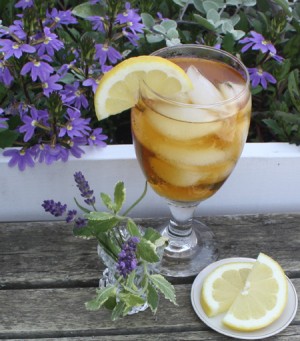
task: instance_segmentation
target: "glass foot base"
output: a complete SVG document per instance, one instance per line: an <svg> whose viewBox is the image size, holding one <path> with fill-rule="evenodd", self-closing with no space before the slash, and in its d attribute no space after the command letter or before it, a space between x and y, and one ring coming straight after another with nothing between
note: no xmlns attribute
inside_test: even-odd
<svg viewBox="0 0 300 341"><path fill-rule="evenodd" d="M162 260L160 273L165 276L170 277L186 277L195 276L205 267L218 259L218 251L216 237L209 227L194 218L192 228L192 233L188 236L175 236L170 234L168 230L168 223L160 229L160 233L169 239L169 245L165 248Z"/></svg>

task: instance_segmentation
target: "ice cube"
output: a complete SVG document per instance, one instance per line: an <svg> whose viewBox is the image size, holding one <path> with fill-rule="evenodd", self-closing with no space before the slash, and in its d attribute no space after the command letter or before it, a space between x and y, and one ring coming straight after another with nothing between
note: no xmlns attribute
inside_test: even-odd
<svg viewBox="0 0 300 341"><path fill-rule="evenodd" d="M243 84L239 84L228 81L220 84L219 83L219 88L225 100L231 99L235 97L240 94L243 90L244 89L244 85Z"/></svg>
<svg viewBox="0 0 300 341"><path fill-rule="evenodd" d="M190 98L192 103L204 105L213 104L220 102L224 100L222 95L216 86L200 73L197 68L192 65L187 69L187 74L191 80L193 84L193 89L189 93Z"/></svg>

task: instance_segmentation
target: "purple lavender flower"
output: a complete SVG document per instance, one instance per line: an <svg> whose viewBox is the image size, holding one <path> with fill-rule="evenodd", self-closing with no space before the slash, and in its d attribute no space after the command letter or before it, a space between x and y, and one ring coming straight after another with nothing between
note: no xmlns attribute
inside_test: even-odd
<svg viewBox="0 0 300 341"><path fill-rule="evenodd" d="M81 228L86 226L88 222L88 220L80 217L78 217L75 221L75 227L77 228Z"/></svg>
<svg viewBox="0 0 300 341"><path fill-rule="evenodd" d="M74 173L74 178L78 188L80 190L81 194L82 197L86 199L83 201L89 205L94 206L95 202L94 191L90 189L89 183L88 182L85 178L81 171Z"/></svg>
<svg viewBox="0 0 300 341"><path fill-rule="evenodd" d="M65 85L65 87L63 91L61 91L62 98L63 102L70 105L74 105L78 110L82 107L87 108L89 104L87 99L80 88L80 83L75 81L72 85L70 84Z"/></svg>
<svg viewBox="0 0 300 341"><path fill-rule="evenodd" d="M29 149L20 149L22 150L16 149L8 149L3 152L3 156L11 157L11 158L8 163L9 167L13 167L17 165L20 171L24 171L27 166L32 167L34 167L34 162L31 154L31 150Z"/></svg>
<svg viewBox="0 0 300 341"><path fill-rule="evenodd" d="M91 22L93 30L98 31L104 33L105 33L105 29L103 21L104 21L104 18L99 16L90 16L86 19L89 20Z"/></svg>
<svg viewBox="0 0 300 341"><path fill-rule="evenodd" d="M36 81L38 77L41 81L46 81L54 70L52 66L44 61L35 59L35 60L27 62L22 68L20 73L22 74L20 75L24 75L30 72L31 77L33 81ZM49 57L45 55L40 58L49 61Z"/></svg>
<svg viewBox="0 0 300 341"><path fill-rule="evenodd" d="M46 97L49 97L52 92L57 90L61 90L63 87L62 85L57 83L61 77L60 76L56 74L57 75L53 75L46 79L42 82L43 92Z"/></svg>
<svg viewBox="0 0 300 341"><path fill-rule="evenodd" d="M23 10L27 8L29 8L33 6L33 0L21 0L15 4L15 7L18 8L22 8Z"/></svg>
<svg viewBox="0 0 300 341"><path fill-rule="evenodd" d="M9 87L14 79L11 74L9 68L5 66L5 62L4 62L0 60L0 82L1 82L6 85L5 86Z"/></svg>
<svg viewBox="0 0 300 341"><path fill-rule="evenodd" d="M259 67L257 68L248 68L248 70L251 82L253 87L257 87L260 83L264 89L266 89L269 82L270 83L274 84L276 83L276 79L269 73L263 70L263 69Z"/></svg>
<svg viewBox="0 0 300 341"><path fill-rule="evenodd" d="M240 40L239 43L243 44L247 44L241 49L242 54L250 48L253 50L259 50L263 53L267 53L268 52L273 54L276 55L276 49L272 43L264 38L262 35L254 31L249 32L251 33L252 37L247 37Z"/></svg>
<svg viewBox="0 0 300 341"><path fill-rule="evenodd" d="M4 52L4 60L6 60L13 56L17 58L18 59L21 57L24 52L30 53L34 53L36 51L34 47L27 44L20 44L16 42L9 39L0 39L0 47L1 45L0 52Z"/></svg>
<svg viewBox="0 0 300 341"><path fill-rule="evenodd" d="M55 27L57 27L63 25L75 24L77 23L77 19L76 18L72 16L72 14L71 10L61 11L59 9L59 11L55 8L53 8L51 12L47 12L46 17L51 20L55 23L56 23Z"/></svg>
<svg viewBox="0 0 300 341"><path fill-rule="evenodd" d="M104 65L108 59L112 64L118 63L116 62L121 59L122 59L122 56L119 51L116 50L116 49L111 46L102 44L95 44L96 51L95 56L99 61L101 65Z"/></svg>
<svg viewBox="0 0 300 341"><path fill-rule="evenodd" d="M117 270L118 270L121 275L125 278L137 267L138 262L136 257L136 253L137 243L139 243L139 238L135 237L131 237L129 240L122 245L122 249L118 256Z"/></svg>
<svg viewBox="0 0 300 341"><path fill-rule="evenodd" d="M53 56L56 50L57 51L58 51L65 46L64 45L59 39L56 38L59 37L55 34L51 32L50 28L46 27L44 27L44 41L39 46L38 44L37 51L38 55L41 56L45 54L45 53L49 55L49 56Z"/></svg>
<svg viewBox="0 0 300 341"><path fill-rule="evenodd" d="M77 137L81 137L88 134L87 133L92 129L89 127L90 117L89 119L85 119L81 118L81 115L79 110L74 110L70 108L66 110L68 111L66 116L68 120L68 122L61 128L59 133L59 137L62 137L66 135L70 137L71 138Z"/></svg>
<svg viewBox="0 0 300 341"><path fill-rule="evenodd" d="M103 141L107 139L107 136L102 134L103 129L101 128L95 128L88 137L87 141L90 146L94 146L93 145L105 147L106 145L107 144Z"/></svg>
<svg viewBox="0 0 300 341"><path fill-rule="evenodd" d="M90 86L92 87L92 91L95 93L99 83L99 80L97 80L91 77L92 78L89 78L84 81L83 81L82 85L85 86Z"/></svg>
<svg viewBox="0 0 300 341"><path fill-rule="evenodd" d="M60 217L61 216L66 212L67 206L66 204L61 204L61 202L54 202L54 200L44 200L42 206L46 212L48 212L56 217Z"/></svg>
<svg viewBox="0 0 300 341"><path fill-rule="evenodd" d="M69 223L75 220L76 214L77 216L77 211L75 210L69 210L67 213L66 222Z"/></svg>

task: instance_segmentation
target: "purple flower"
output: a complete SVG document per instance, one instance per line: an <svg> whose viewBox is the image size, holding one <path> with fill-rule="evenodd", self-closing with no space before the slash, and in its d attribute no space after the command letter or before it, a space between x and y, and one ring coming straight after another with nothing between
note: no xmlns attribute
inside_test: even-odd
<svg viewBox="0 0 300 341"><path fill-rule="evenodd" d="M30 72L31 77L33 81L36 81L38 77L41 81L46 81L54 70L52 66L49 64L41 60L34 60L29 62L28 62L22 67L21 71L21 75L24 75ZM48 60L47 56L42 56L41 59L45 59Z"/></svg>
<svg viewBox="0 0 300 341"><path fill-rule="evenodd" d="M95 93L99 83L99 80L97 80L91 77L91 78L86 79L82 84L84 86L90 86L92 87L92 91Z"/></svg>
<svg viewBox="0 0 300 341"><path fill-rule="evenodd" d="M69 223L75 220L76 214L77 216L77 211L75 210L69 210L67 213L66 222Z"/></svg>
<svg viewBox="0 0 300 341"><path fill-rule="evenodd" d="M85 198L85 203L92 206L95 204L95 199L94 194L93 196L94 191L90 189L89 183L86 180L81 171L74 173L74 178L78 188L80 192L82 197Z"/></svg>
<svg viewBox="0 0 300 341"><path fill-rule="evenodd" d="M62 85L55 83L60 80L60 76L56 74L56 75L51 76L42 82L43 92L46 97L49 97L52 92L57 90L61 90L63 87Z"/></svg>
<svg viewBox="0 0 300 341"><path fill-rule="evenodd" d="M74 137L73 139L68 141L69 149L70 154L77 158L81 158L82 154L84 154L85 153L83 149L82 149L79 147L86 144L86 138L80 137Z"/></svg>
<svg viewBox="0 0 300 341"><path fill-rule="evenodd" d="M32 53L36 51L34 47L27 44L20 44L14 41L7 39L0 39L0 47L1 45L0 51L4 53L4 60L6 60L13 56L14 56L18 59L22 56L23 52Z"/></svg>
<svg viewBox="0 0 300 341"><path fill-rule="evenodd" d="M86 226L88 222L88 220L80 217L78 217L75 221L75 227L77 228L81 228Z"/></svg>
<svg viewBox="0 0 300 341"><path fill-rule="evenodd" d="M265 71L264 71L259 67L257 68L248 68L249 75L251 80L252 86L255 87L261 84L264 89L266 89L269 82L270 83L274 84L276 83L276 79L269 73Z"/></svg>
<svg viewBox="0 0 300 341"><path fill-rule="evenodd" d="M121 59L122 59L122 56L119 51L118 51L114 48L111 46L100 44L96 44L95 46L96 50L95 57L100 60L99 61L101 65L104 65L108 59L112 64L118 63L116 62Z"/></svg>
<svg viewBox="0 0 300 341"><path fill-rule="evenodd" d="M240 40L239 43L243 44L247 44L241 49L242 54L250 48L253 50L261 50L262 53L266 53L268 52L273 54L276 55L276 49L273 44L269 41L268 41L260 34L254 31L249 32L253 36L251 37L247 37Z"/></svg>
<svg viewBox="0 0 300 341"><path fill-rule="evenodd" d="M24 171L27 166L32 167L34 167L34 162L31 153L30 149L8 149L3 152L4 157L5 156L11 157L11 158L8 163L9 167L13 167L17 165L20 171Z"/></svg>
<svg viewBox="0 0 300 341"><path fill-rule="evenodd" d="M132 272L137 266L138 262L136 257L136 253L137 243L139 243L139 238L135 237L131 237L129 240L122 245L122 249L118 256L117 270L118 270L121 275L125 278L126 278L128 274Z"/></svg>
<svg viewBox="0 0 300 341"><path fill-rule="evenodd" d="M132 45L137 46L138 46L138 45L137 41L139 40L139 36L138 35L131 32L126 31L126 29L123 29L122 32L123 36L127 38L130 42Z"/></svg>
<svg viewBox="0 0 300 341"><path fill-rule="evenodd" d="M20 126L19 128L19 132L24 133L25 133L24 138L24 142L28 142L32 137L35 131L36 125L38 124L39 118L39 111L34 108L32 108L30 114L32 115L23 115L22 118L21 118L24 124L25 125Z"/></svg>
<svg viewBox="0 0 300 341"><path fill-rule="evenodd" d="M25 40L27 36L23 28L23 22L20 20L15 20L14 23L14 25L10 25L9 28L9 30L10 34L14 34L16 36L21 40Z"/></svg>
<svg viewBox="0 0 300 341"><path fill-rule="evenodd" d="M21 0L15 4L15 7L18 8L22 8L23 10L27 8L29 8L33 6L33 0Z"/></svg>
<svg viewBox="0 0 300 341"><path fill-rule="evenodd" d="M70 105L74 105L77 109L79 109L83 106L85 108L87 108L89 104L88 105L88 101L79 87L80 85L79 81L72 84L74 85L67 84L64 89L61 93L63 102Z"/></svg>
<svg viewBox="0 0 300 341"><path fill-rule="evenodd" d="M51 12L47 12L47 18L52 20L56 23L56 27L60 26L61 25L75 24L77 23L77 19L76 18L72 16L72 14L71 10L61 11L59 11L55 8L53 8Z"/></svg>
<svg viewBox="0 0 300 341"><path fill-rule="evenodd" d="M49 55L49 56L53 56L55 51L57 51L64 47L64 43L57 39L57 35L53 33L51 33L50 28L46 27L44 27L44 41L37 47L38 55L41 56L45 54L45 53Z"/></svg>
<svg viewBox="0 0 300 341"><path fill-rule="evenodd" d="M99 16L90 16L86 19L89 20L91 22L93 30L103 32L101 33L105 33L105 29L103 21L104 21L104 18Z"/></svg>
<svg viewBox="0 0 300 341"><path fill-rule="evenodd" d="M61 160L64 162L68 161L69 153L68 149L62 146L58 143L54 144L56 145L41 144L35 145L33 148L34 154L34 158L38 160L40 163L44 162L48 165L51 165L53 162Z"/></svg>
<svg viewBox="0 0 300 341"><path fill-rule="evenodd" d="M0 60L0 82L1 82L6 85L5 86L9 87L14 79L13 78L8 67L5 66L5 63Z"/></svg>
<svg viewBox="0 0 300 341"><path fill-rule="evenodd" d="M71 138L77 137L81 137L88 134L88 133L91 129L89 126L90 119L84 119L80 117L80 111L69 108L68 110L67 108L67 114L66 116L68 120L66 124L61 128L59 133L59 137L62 137L66 135L70 137Z"/></svg>
<svg viewBox="0 0 300 341"><path fill-rule="evenodd" d="M66 204L61 204L61 202L54 202L54 200L44 200L42 206L46 212L48 212L56 217L60 217L61 216L66 212L67 206Z"/></svg>
<svg viewBox="0 0 300 341"><path fill-rule="evenodd" d="M124 24L130 22L136 22L140 21L141 17L137 14L138 10L136 9L132 9L130 3L131 2L126 2L125 5L125 11L117 15L116 20L119 24Z"/></svg>
<svg viewBox="0 0 300 341"><path fill-rule="evenodd" d="M99 146L105 147L106 145L105 141L104 143L103 141L107 139L107 136L102 134L102 128L97 128L92 131L92 132L88 137L87 141L90 146L94 145Z"/></svg>

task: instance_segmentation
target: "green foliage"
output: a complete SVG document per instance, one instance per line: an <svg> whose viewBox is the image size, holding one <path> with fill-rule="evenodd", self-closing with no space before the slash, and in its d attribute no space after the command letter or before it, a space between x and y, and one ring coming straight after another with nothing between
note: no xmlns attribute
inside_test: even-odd
<svg viewBox="0 0 300 341"><path fill-rule="evenodd" d="M97 310L101 308L105 308L112 311L111 318L114 320L127 315L132 308L140 306L148 303L153 313L157 311L159 299L159 293L163 294L165 298L170 300L171 302L176 303L175 292L174 287L161 275L152 274L152 270L149 269L149 264L153 264L159 262L163 249L167 243L167 239L161 236L157 231L152 228L140 229L132 219L120 213L126 199L126 193L124 183L120 181L115 185L113 200L107 193L101 193L101 198L104 205L109 211L89 211L87 208L83 207L76 201L77 205L86 213L84 215L87 220L87 224L79 228L75 226L73 230L75 236L80 237L85 239L96 238L98 243L108 256L115 262L117 262L122 245L129 237L138 237L139 241L137 245L136 255L139 268L143 272L137 275L135 269L125 278L121 275L117 276L115 283L106 285L108 286L96 290L96 296L91 300L85 303L88 310ZM125 212L127 214L142 199L146 192L146 186L140 198Z"/></svg>

